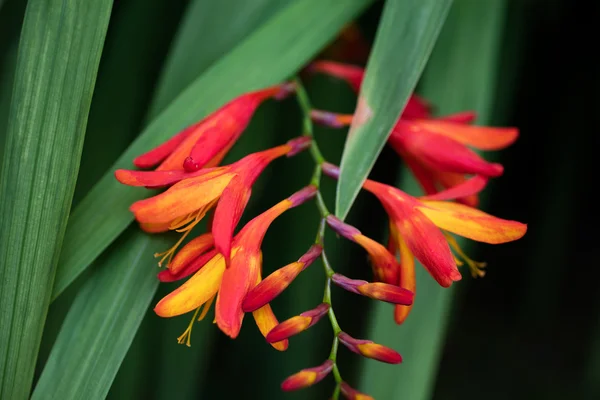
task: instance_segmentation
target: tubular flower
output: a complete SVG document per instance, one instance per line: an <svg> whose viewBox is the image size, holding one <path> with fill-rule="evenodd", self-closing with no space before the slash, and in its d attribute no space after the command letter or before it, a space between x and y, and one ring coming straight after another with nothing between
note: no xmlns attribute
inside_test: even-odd
<svg viewBox="0 0 600 400"><path fill-rule="evenodd" d="M141 171L117 170L115 175L121 183L133 186L162 186L174 184L166 191L153 197L135 202L130 208L143 230L150 232L161 232L172 230L184 233L179 241L169 250L163 253L160 264L167 258L169 269L174 252L194 226L203 218L210 209L215 208L212 233L216 249L225 256L225 261L229 264L232 236L235 228L240 219L250 197L252 185L268 164L275 159L284 155L290 156L307 147L311 143L307 138L301 137L279 146L264 151L251 154L228 166L204 169L195 172L177 171Z"/></svg>
<svg viewBox="0 0 600 400"><path fill-rule="evenodd" d="M222 254L217 252L207 252L212 256L202 264L192 259L193 268L188 264L183 266L179 273L174 274L168 269L161 273L161 280L176 280L191 274L195 274L181 286L163 298L154 309L160 317L172 317L189 312L202 306L216 296L215 320L220 329L231 338L237 337L241 328L244 315L242 308L242 302L248 291L257 285L261 279L262 258L260 249L265 233L272 222L285 211L301 204L315 195L317 189L313 186L308 186L272 207L252 220L235 236L231 253L231 267L227 268ZM252 312L256 322L264 337L278 323L268 304ZM274 343L275 348L282 350L287 347L287 342ZM190 245L191 241L181 251L187 251L186 247Z"/></svg>
<svg viewBox="0 0 600 400"><path fill-rule="evenodd" d="M308 329L318 322L329 310L330 305L326 303L322 303L314 309L302 313L283 322L274 327L266 336L266 340L270 343L278 342L300 333Z"/></svg>
<svg viewBox="0 0 600 400"><path fill-rule="evenodd" d="M368 297L372 299L383 301L394 304L408 305L412 305L413 301L414 293L409 290L393 285L380 282L369 282L362 280L356 280L348 278L338 273L334 273L331 278L332 282L348 291Z"/></svg>
<svg viewBox="0 0 600 400"><path fill-rule="evenodd" d="M399 251L400 255L398 286L414 292L415 288L414 273L414 258L418 259L438 283L444 287L449 287L453 282L462 279L446 236L448 232L484 243L499 244L517 240L525 234L527 226L519 222L501 219L465 205L446 201L458 197L463 197L477 193L481 188L475 178L460 187L438 193L433 200L425 198L417 199L394 187L366 179L363 188L375 195L382 204L390 219L390 247L394 254ZM339 176L339 169L331 164L324 164L324 173L335 178ZM398 311L396 322L402 322L402 313ZM451 242L452 247L457 248L456 242Z"/></svg>
<svg viewBox="0 0 600 400"><path fill-rule="evenodd" d="M289 377L281 384L281 389L285 391L290 391L297 390L311 386L319 382L329 374L333 368L334 364L332 360L326 360L324 363L316 367L304 369Z"/></svg>
<svg viewBox="0 0 600 400"><path fill-rule="evenodd" d="M322 246L318 245L313 245L298 261L289 264L275 271L267 277L249 292L243 302L242 307L245 312L251 312L270 302L284 291L298 275L312 263L322 253Z"/></svg>
<svg viewBox="0 0 600 400"><path fill-rule="evenodd" d="M501 164L487 162L467 146L482 150L500 150L514 143L518 136L518 130L514 128L503 128L472 126L467 125L475 120L476 113L468 111L435 119L431 117L429 103L414 95L410 99L393 129L388 141L391 147L401 156L413 173L427 195L461 184L467 179L464 175L480 175L484 177L497 177L504 172ZM311 70L327 73L347 81L352 88L358 92L364 76L364 70L359 67L327 61L318 61L313 64ZM351 124L352 115L337 114L315 110L312 115L314 121L333 127L341 127ZM474 195L464 198L457 198L457 201L473 206L478 205L478 197Z"/></svg>
<svg viewBox="0 0 600 400"><path fill-rule="evenodd" d="M353 388L348 384L346 382L342 382L340 386L340 390L343 396L348 400L374 400L374 398L370 396L360 392Z"/></svg>
<svg viewBox="0 0 600 400"><path fill-rule="evenodd" d="M344 332L340 332L338 335L338 340L350 350L365 357L392 364L397 364L402 362L402 358L400 354L394 350L382 345L373 342L369 340L356 339Z"/></svg>
<svg viewBox="0 0 600 400"><path fill-rule="evenodd" d="M337 233L347 239L354 241L363 247L368 253L373 262L374 273L377 280L390 284L397 284L398 264L395 256L391 253L381 244L361 234L359 230L343 222L333 215L329 215L326 220L328 225Z"/></svg>
<svg viewBox="0 0 600 400"><path fill-rule="evenodd" d="M234 99L204 119L186 128L162 144L146 153L134 159L134 165L139 168L150 168L157 165L156 171L195 171L205 167L213 167L218 165L246 128L258 106L264 101L270 98L282 98L294 90L293 84L285 83L244 94Z"/></svg>

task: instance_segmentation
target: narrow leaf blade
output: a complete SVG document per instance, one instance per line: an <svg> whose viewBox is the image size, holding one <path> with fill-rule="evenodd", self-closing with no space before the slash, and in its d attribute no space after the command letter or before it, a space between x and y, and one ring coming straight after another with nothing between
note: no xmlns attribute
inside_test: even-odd
<svg viewBox="0 0 600 400"><path fill-rule="evenodd" d="M68 313L43 372L33 393L32 399L72 399L79 398L100 399L105 398L119 366L123 360L158 286L156 263L152 255L153 249L168 246L164 237L157 236L152 238L132 227L109 251L95 267L94 273L82 287ZM60 379L66 376L70 378Z"/></svg>
<svg viewBox="0 0 600 400"><path fill-rule="evenodd" d="M19 45L17 66L8 124L7 139L0 186L0 228L2 235L0 242L0 301L4 310L0 315L0 398L20 399L28 397L52 288L56 266L73 194L88 113L104 38L112 5L111 0L101 0L90 3L78 0L67 2L56 0L31 0L28 4Z"/></svg>
<svg viewBox="0 0 600 400"><path fill-rule="evenodd" d="M337 187L335 211L338 217L345 218L387 139L416 84L444 21L452 0L388 0L385 5L372 52L368 62L354 118L345 145L340 166L340 176Z"/></svg>
<svg viewBox="0 0 600 400"><path fill-rule="evenodd" d="M444 114L465 110L475 110L479 113L478 124L489 122L491 107L494 102L500 39L505 15L505 1L497 1L493 5L472 0L456 0L451 10L423 77L420 94L433 103L439 113ZM421 265L417 265L417 290L414 307L406 322L400 326L395 324L391 308L384 304L376 304L372 314L372 327L369 336L375 340L395 347L404 356L404 365L399 371L376 363L364 363L361 375L361 388L376 398L392 398L403 397L418 400L426 400L432 397L436 375L446 335L446 329L450 316L452 303L458 288L456 282L451 289L441 288ZM413 195L420 192L419 186L405 168L401 176L402 189ZM465 268L462 272L464 278L458 285L466 285L470 277ZM472 247L464 240L460 240L460 244L468 255Z"/></svg>

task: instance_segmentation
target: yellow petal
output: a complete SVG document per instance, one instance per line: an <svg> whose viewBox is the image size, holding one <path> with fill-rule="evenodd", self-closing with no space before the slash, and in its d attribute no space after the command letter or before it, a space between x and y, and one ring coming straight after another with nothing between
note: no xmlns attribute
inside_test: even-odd
<svg viewBox="0 0 600 400"><path fill-rule="evenodd" d="M496 244L508 242L516 240L520 238L526 233L527 225L519 222L501 219L476 209L461 204L441 201L422 201L422 206L416 206L420 211L437 226L442 229L470 239L486 243Z"/></svg>
<svg viewBox="0 0 600 400"><path fill-rule="evenodd" d="M199 176L181 181L174 185L165 192L147 199L135 202L130 208L139 222L146 224L163 224L185 216L215 201L221 194L230 181L236 175L233 173L221 173L208 179L206 176Z"/></svg>
<svg viewBox="0 0 600 400"><path fill-rule="evenodd" d="M181 286L166 296L158 303L154 309L157 315L164 317L172 317L186 313L195 309L209 300L216 294L220 286L223 274L225 270L225 263L222 255L218 254L208 262L191 278Z"/></svg>

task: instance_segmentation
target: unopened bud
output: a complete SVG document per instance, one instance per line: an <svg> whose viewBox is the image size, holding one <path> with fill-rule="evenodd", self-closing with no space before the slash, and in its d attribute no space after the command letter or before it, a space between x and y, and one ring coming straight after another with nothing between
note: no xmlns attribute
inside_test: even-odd
<svg viewBox="0 0 600 400"><path fill-rule="evenodd" d="M293 156L306 149L310 147L312 143L312 138L307 136L303 136L290 140L286 143L292 148L287 152L287 157Z"/></svg>
<svg viewBox="0 0 600 400"><path fill-rule="evenodd" d="M343 396L348 400L374 400L374 398L370 396L360 392L353 388L345 382L342 382L340 386L340 390Z"/></svg>
<svg viewBox="0 0 600 400"><path fill-rule="evenodd" d="M319 321L328 311L330 307L328 303L322 303L314 309L304 312L281 323L273 328L266 337L266 340L270 343L278 342L300 333L311 327Z"/></svg>
<svg viewBox="0 0 600 400"><path fill-rule="evenodd" d="M288 200L292 202L291 207L295 207L302 204L307 201L311 199L316 195L317 191L316 186L312 185L308 185L291 195Z"/></svg>
<svg viewBox="0 0 600 400"><path fill-rule="evenodd" d="M281 383L281 389L284 391L293 391L311 386L317 383L326 377L332 370L334 363L330 360L326 360L324 363L316 367L304 369L289 377Z"/></svg>
<svg viewBox="0 0 600 400"><path fill-rule="evenodd" d="M343 222L338 218L331 214L327 216L326 221L330 228L334 230L338 234L350 240L354 240L356 235L361 235L361 232L356 228Z"/></svg>
<svg viewBox="0 0 600 400"><path fill-rule="evenodd" d="M282 293L298 275L302 271L310 265L321 253L322 247L318 245L313 245L298 261L287 265L273 272L252 289L247 294L242 304L242 309L246 312L252 312L267 304Z"/></svg>
<svg viewBox="0 0 600 400"><path fill-rule="evenodd" d="M413 304L414 293L406 289L393 285L380 282L369 282L362 280L354 280L337 273L335 273L331 278L334 283L348 291L368 297L377 300L383 301L394 304L409 305Z"/></svg>
<svg viewBox="0 0 600 400"><path fill-rule="evenodd" d="M319 110L313 109L310 113L311 118L314 122L330 127L335 128L339 128L351 125L353 114L339 114L326 111Z"/></svg>
<svg viewBox="0 0 600 400"><path fill-rule="evenodd" d="M400 354L394 350L382 345L373 342L369 340L362 340L353 338L345 332L342 332L338 334L339 341L346 346L350 350L365 357L392 364L397 364L402 362L402 358Z"/></svg>

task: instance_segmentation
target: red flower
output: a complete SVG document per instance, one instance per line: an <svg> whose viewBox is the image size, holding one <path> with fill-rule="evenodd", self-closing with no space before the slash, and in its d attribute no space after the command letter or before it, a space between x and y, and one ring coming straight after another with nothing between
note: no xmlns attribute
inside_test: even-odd
<svg viewBox="0 0 600 400"><path fill-rule="evenodd" d="M495 244L504 243L520 239L525 233L528 227L523 223L501 219L465 205L447 201L457 197L463 197L477 193L482 187L477 177L457 187L428 198L417 199L394 187L370 180L366 180L362 187L375 195L383 205L390 219L390 249L393 254L401 253L396 285L415 293L414 258L418 259L438 283L444 287L449 287L453 281L461 280L461 276L450 248L447 231L480 242ZM399 324L405 319L411 306L396 305L396 320ZM325 174L337 178L339 174L339 168L325 162L323 169ZM456 242L449 242L454 247Z"/></svg>
<svg viewBox="0 0 600 400"><path fill-rule="evenodd" d="M206 214L210 209L215 208L213 227L212 231L216 248L224 256L228 265L229 262L233 232L240 219L250 197L252 185L268 164L275 159L284 155L291 156L311 144L307 137L300 137L280 146L264 151L251 154L232 164L222 167L203 169L193 172L179 171L141 171L117 170L115 174L119 182L133 186L162 186L174 184L167 191L147 199L135 202L130 208L143 229L149 232L160 232L174 230L185 233L178 243L171 249L164 253L161 262L172 257L176 249L190 231Z"/></svg>
<svg viewBox="0 0 600 400"><path fill-rule="evenodd" d="M261 281L262 256L260 248L266 231L275 218L287 210L301 204L315 195L316 189L311 185L272 207L252 220L235 236L231 253L231 263L228 269L226 265L223 255L215 251L207 251L204 256L197 254L197 243L191 242L182 248L180 253L189 254L183 262L176 264L181 267L178 271L168 270L162 271L158 278L164 281L172 281L194 274L188 281L161 300L154 309L159 316L172 317L189 312L211 301L217 295L215 320L220 329L234 339L239 333L244 315L242 302L247 293ZM268 303L252 313L260 330L266 336L278 323ZM272 345L281 350L287 348L287 342L277 342ZM203 251L209 250L203 245Z"/></svg>
<svg viewBox="0 0 600 400"><path fill-rule="evenodd" d="M280 98L285 96L295 89L291 83L286 83L244 94L232 100L201 121L186 128L161 145L134 159L134 165L140 168L149 168L159 164L156 168L157 171L173 171L180 170L193 171L218 165L229 150L235 143L248 125L257 107L264 101L272 97Z"/></svg>
<svg viewBox="0 0 600 400"><path fill-rule="evenodd" d="M468 111L436 119L431 118L429 104L413 94L409 99L388 140L389 144L403 159L416 177L426 194L431 195L448 188L461 184L468 178L464 175L479 175L485 177L496 177L504 172L501 164L487 162L467 146L482 150L500 150L512 144L518 138L518 130L514 128L502 128L470 126L476 117L475 113ZM327 61L318 61L311 66L311 70L327 73L345 80L358 92L364 76L364 70L360 67ZM351 124L352 115L337 114L315 110L311 115L315 121L334 127L341 127ZM473 206L479 204L476 194L463 198L456 198L460 202Z"/></svg>

